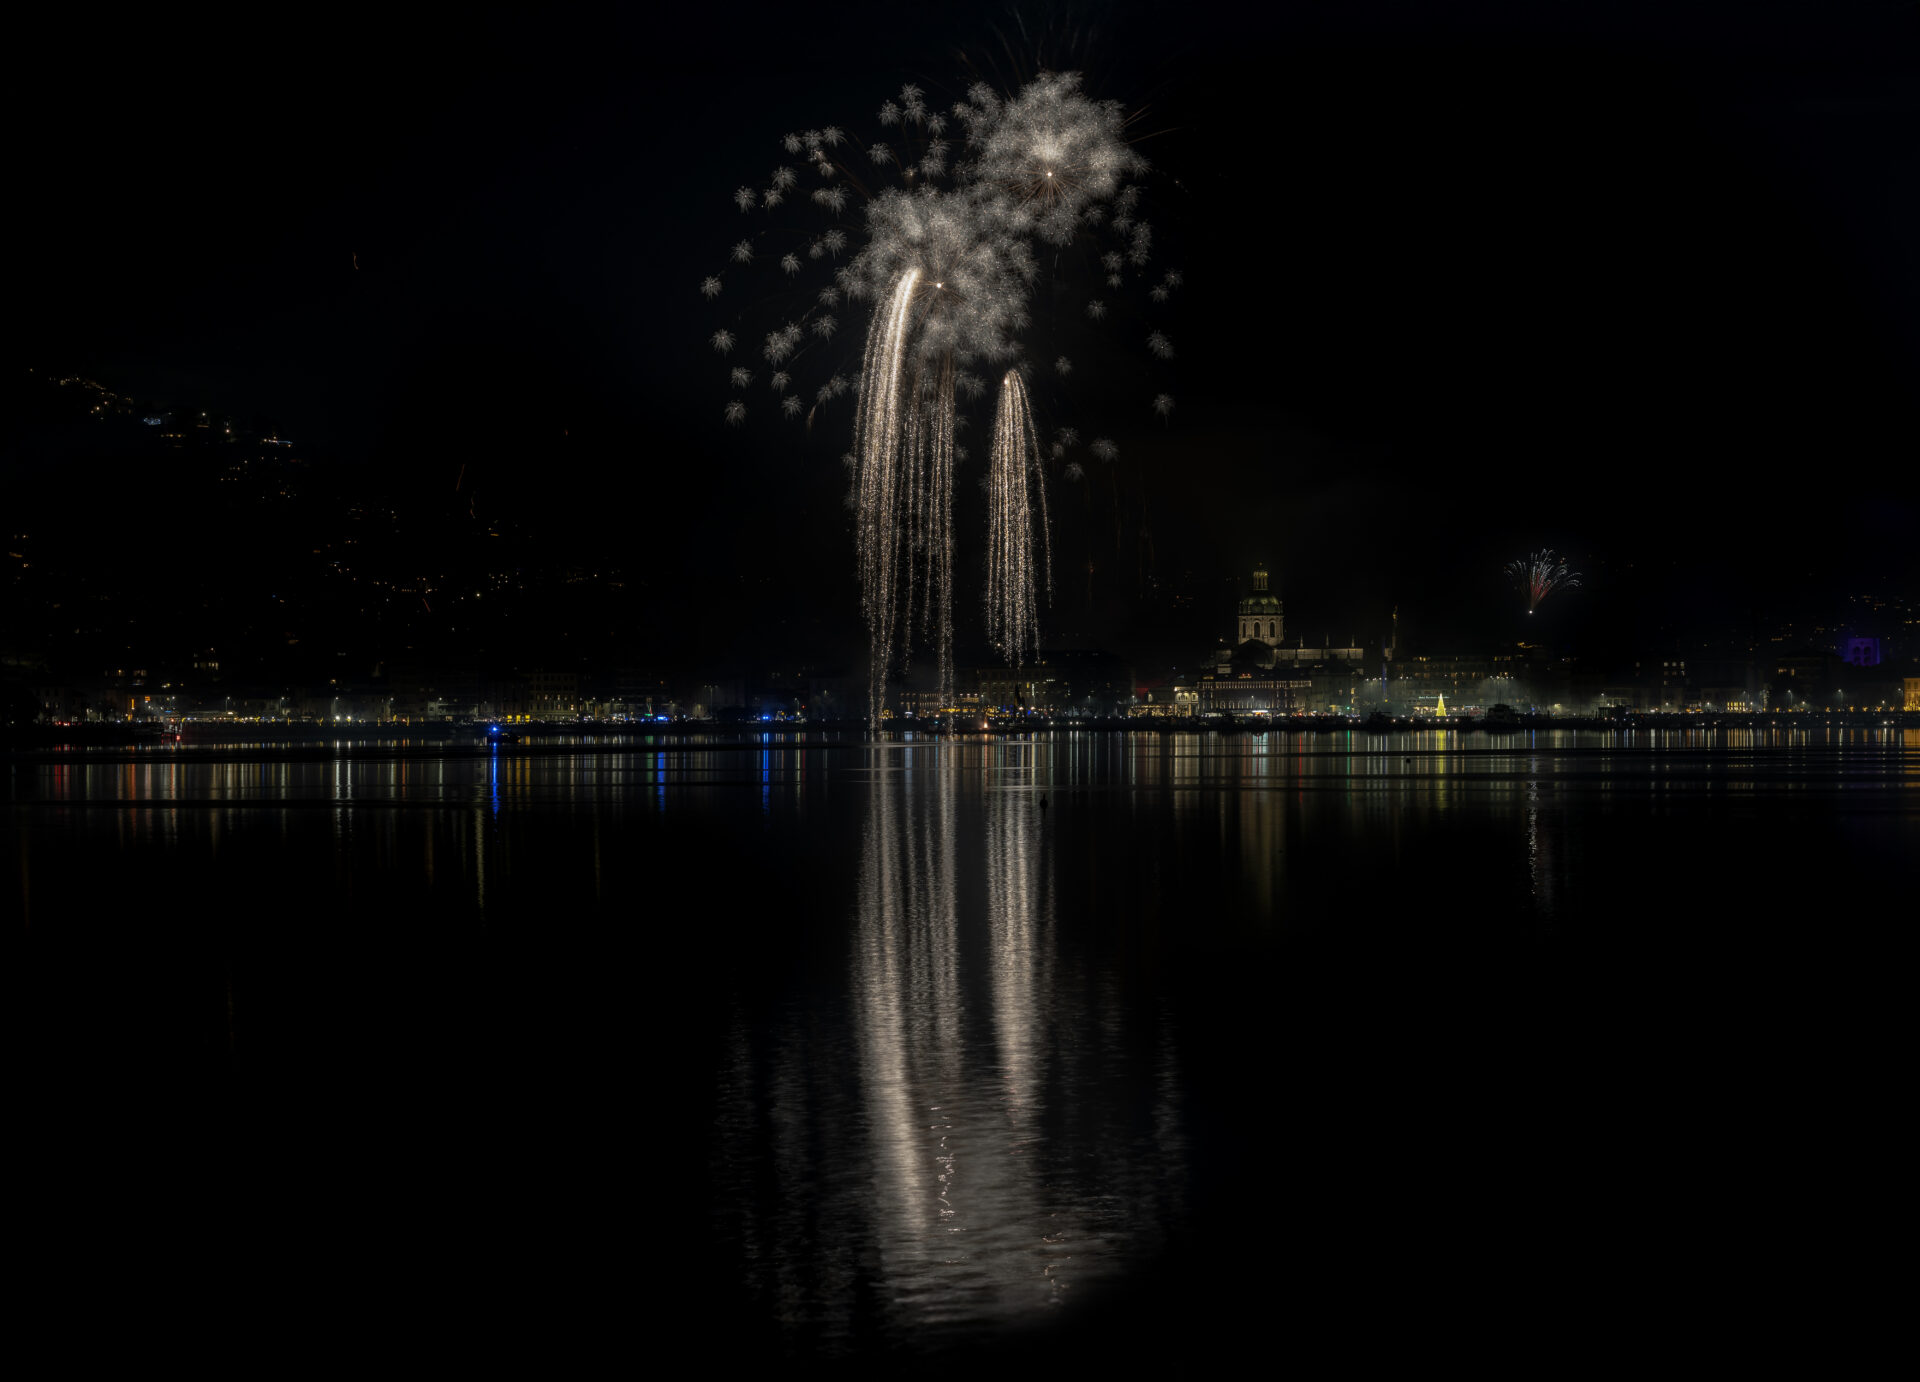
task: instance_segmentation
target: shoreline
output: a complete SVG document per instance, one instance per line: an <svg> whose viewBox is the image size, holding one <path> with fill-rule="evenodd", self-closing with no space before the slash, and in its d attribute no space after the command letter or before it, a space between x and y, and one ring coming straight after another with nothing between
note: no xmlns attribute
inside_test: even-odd
<svg viewBox="0 0 1920 1382"><path fill-rule="evenodd" d="M1646 732L1746 730L1806 732L1831 729L1920 729L1920 710L1769 714L1645 713L1615 716L1523 715L1508 723L1490 726L1473 720L1396 719L1383 725L1348 716L1294 716L1202 719L1167 717L1050 720L1037 717L957 729L932 725L890 725L878 732L881 739L980 739L1068 733L1119 733L1165 735L1300 735L1355 734L1365 738L1412 734L1446 734L1498 741L1541 731ZM0 731L0 753L103 748L323 744L378 741L485 747L487 727L483 722L357 724L343 734L340 727L310 722L247 724L182 723L166 725L25 725ZM769 736L826 735L872 738L865 722L840 720L743 722L681 720L663 723L541 722L513 726L518 739L501 749L565 741L704 738L764 739Z"/></svg>

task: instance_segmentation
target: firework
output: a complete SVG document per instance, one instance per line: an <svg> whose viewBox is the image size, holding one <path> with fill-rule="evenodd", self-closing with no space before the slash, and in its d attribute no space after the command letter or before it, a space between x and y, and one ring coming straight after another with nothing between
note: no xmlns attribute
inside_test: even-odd
<svg viewBox="0 0 1920 1382"><path fill-rule="evenodd" d="M911 517L911 465L902 465L906 429L900 383L910 331L913 296L920 278L917 269L903 274L884 309L876 313L868 338L855 427L857 467L856 545L865 616L870 636L870 709L877 716L898 622L902 567L910 580L911 566L904 543L903 520Z"/></svg>
<svg viewBox="0 0 1920 1382"><path fill-rule="evenodd" d="M1566 563L1558 558L1550 548L1510 563L1506 568L1508 575L1528 593L1528 614L1533 613L1552 591L1563 587L1570 588L1579 586L1579 573L1570 572Z"/></svg>
<svg viewBox="0 0 1920 1382"><path fill-rule="evenodd" d="M1043 583L1050 602L1050 536L1038 443L1024 384L1018 372L1009 370L1003 377L993 434L988 478L989 522L986 609L989 637L1011 664L1018 667L1029 654L1037 654L1039 590Z"/></svg>
<svg viewBox="0 0 1920 1382"><path fill-rule="evenodd" d="M996 214L1058 247L1071 244L1090 207L1117 196L1125 179L1145 172L1146 162L1123 140L1124 113L1116 102L1093 103L1079 93L1079 74L1041 74L1012 101L998 104L989 89L977 85L970 94L979 149L974 175L997 195Z"/></svg>
<svg viewBox="0 0 1920 1382"><path fill-rule="evenodd" d="M863 607L871 641L870 712L877 717L886 681L916 642L931 645L939 662L942 703L951 703L952 470L967 454L954 437L967 424L956 405L984 395L983 367L1002 373L989 473L988 634L1014 664L1038 648L1037 592L1050 585L1044 476L1026 375L1020 369L1043 245L1050 274L1069 271L1077 247L1089 273L1116 289L1134 280L1154 304L1165 303L1182 278L1171 270L1149 287L1142 274L1154 246L1133 180L1148 167L1127 141L1122 107L1084 96L1077 74L1042 74L1007 98L980 83L947 116L930 108L921 89L909 85L877 112L883 139L864 143L836 127L787 134L778 145L806 169L782 163L761 190L742 186L732 196L743 216L809 206L831 224L783 238L771 222L731 246L731 266L697 284L708 301L725 301L725 273L750 271L792 286L797 306L763 338L781 416L808 421L843 392L855 391L852 509ZM807 408L806 387L787 388L813 351L831 350L842 310L861 303L869 314L861 370L854 384L832 367ZM754 335L740 322L708 337L722 355ZM1157 329L1145 337L1149 354L1170 361L1174 349ZM1050 374L1058 382L1075 375L1074 362L1062 353ZM809 264L831 273L830 284L802 287ZM1100 323L1110 315L1106 298L1088 302L1086 319ZM736 390L753 375L730 363L729 379ZM1171 396L1149 395L1163 420L1171 413ZM726 408L727 422L742 422L745 408L737 399ZM1094 240L1107 235L1119 242L1101 253Z"/></svg>

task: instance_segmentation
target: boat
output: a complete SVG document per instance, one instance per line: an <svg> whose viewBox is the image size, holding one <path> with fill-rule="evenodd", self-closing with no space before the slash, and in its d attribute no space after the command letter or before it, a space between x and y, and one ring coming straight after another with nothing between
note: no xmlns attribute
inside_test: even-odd
<svg viewBox="0 0 1920 1382"><path fill-rule="evenodd" d="M488 743L492 745L520 743L520 736L512 731L495 725L489 727L486 737Z"/></svg>
<svg viewBox="0 0 1920 1382"><path fill-rule="evenodd" d="M1376 732L1389 732L1395 727L1391 716L1383 710L1376 710L1367 716L1362 727L1366 730Z"/></svg>

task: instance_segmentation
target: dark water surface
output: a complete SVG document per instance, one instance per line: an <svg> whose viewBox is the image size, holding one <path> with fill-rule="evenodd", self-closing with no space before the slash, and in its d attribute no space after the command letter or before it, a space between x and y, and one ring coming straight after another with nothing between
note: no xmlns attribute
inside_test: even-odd
<svg viewBox="0 0 1920 1382"><path fill-rule="evenodd" d="M1822 1219L1793 1192L1810 1121L1842 1137L1874 1053L1892 1040L1877 938L1909 925L1920 836L1920 734L1839 730L1827 735L1042 736L1038 739L871 743L791 734L741 741L168 748L11 759L5 815L22 953L23 1064L68 1172L183 1216L168 1233L219 1239L235 1277L295 1308L324 1279L366 1318L414 1318L444 1296L479 1322L697 1344L719 1358L1169 1359L1209 1372L1237 1350L1329 1336L1364 1356L1394 1340L1517 1336L1518 1321L1567 1320L1565 1338L1766 1316L1779 1290L1727 1282L1793 1280Z"/></svg>

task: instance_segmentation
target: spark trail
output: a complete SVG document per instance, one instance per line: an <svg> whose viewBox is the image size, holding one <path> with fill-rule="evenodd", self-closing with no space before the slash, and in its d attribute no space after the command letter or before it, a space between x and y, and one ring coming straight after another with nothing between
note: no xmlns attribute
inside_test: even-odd
<svg viewBox="0 0 1920 1382"><path fill-rule="evenodd" d="M1010 370L1003 376L994 425L988 480L989 521L986 614L989 637L1000 652L1017 668L1029 655L1037 655L1039 590L1044 582L1047 599L1051 601L1049 525L1038 441L1024 383L1018 371Z"/></svg>
<svg viewBox="0 0 1920 1382"><path fill-rule="evenodd" d="M861 580L863 609L870 637L869 700L871 715L877 723L901 611L901 576L907 576L906 600L911 601L911 570L905 538L912 513L912 461L902 421L901 380L918 269L902 274L887 302L874 315L866 349L855 428L857 448L857 562Z"/></svg>

